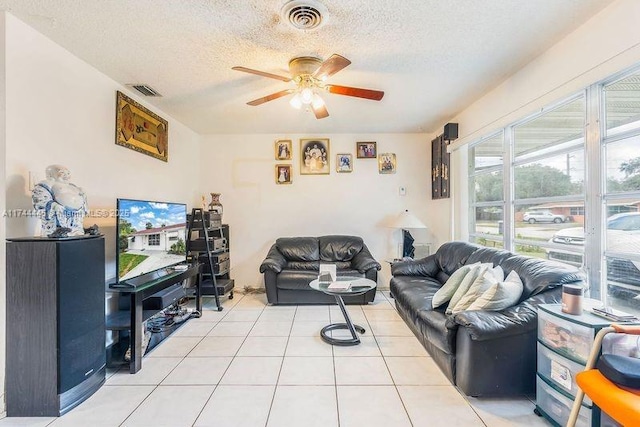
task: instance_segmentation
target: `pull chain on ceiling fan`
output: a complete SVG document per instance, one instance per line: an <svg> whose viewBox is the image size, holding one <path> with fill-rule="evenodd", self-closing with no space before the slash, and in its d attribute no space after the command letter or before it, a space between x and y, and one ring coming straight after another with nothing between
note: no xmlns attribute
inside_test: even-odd
<svg viewBox="0 0 640 427"><path fill-rule="evenodd" d="M305 105L309 105L318 120L329 116L324 101L317 92L326 91L330 93L378 101L383 98L385 92L375 90L328 84L324 83L326 79L348 66L352 62L338 54L334 54L324 62L314 57L300 57L294 58L289 62L290 78L270 73L239 66L233 67L233 70L240 71L287 82L295 82L296 88L283 90L246 103L252 106L256 106L291 94L295 94L290 101L291 106L298 109Z"/></svg>

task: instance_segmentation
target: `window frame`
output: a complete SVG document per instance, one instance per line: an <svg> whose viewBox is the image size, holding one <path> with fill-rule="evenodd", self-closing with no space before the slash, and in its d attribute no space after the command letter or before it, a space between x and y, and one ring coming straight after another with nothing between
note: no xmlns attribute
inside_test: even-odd
<svg viewBox="0 0 640 427"><path fill-rule="evenodd" d="M619 258L640 262L640 254L613 251L607 248L607 210L609 203L626 199L640 199L640 191L607 192L606 148L609 144L640 136L640 126L611 134L611 129L606 129L607 110L606 97L606 87L640 72L640 65L636 64L553 103L548 105L536 112L513 122L473 142L468 145L469 171L469 230L468 237L470 241L491 236L475 232L476 219L475 212L476 207L498 205L498 202L474 202L475 194L471 184L476 176L499 169L499 167L485 169L477 173L472 166L471 148L503 132L503 161L502 165L503 187L503 230L502 241L505 249L514 252L517 244L538 244L545 248L555 248L570 252L572 248L550 242L540 242L524 239L515 238L515 212L518 205L540 202L540 198L515 200L515 168L519 165L530 163L565 153L575 151L577 145L547 152L540 155L525 156L516 160L515 151L515 129L583 96L585 101L585 129L583 133L584 161L584 194L580 195L548 197L543 200L552 202L556 199L564 201L582 201L585 207L574 209L584 214L584 246L581 251L575 251L583 255L583 267L591 284L591 297L602 300L606 305L607 291L607 259Z"/></svg>
<svg viewBox="0 0 640 427"><path fill-rule="evenodd" d="M148 243L147 241L148 246L160 246L160 241L161 241L160 237L160 233L155 233L157 234L149 234L148 237ZM156 242L157 240L157 244Z"/></svg>
<svg viewBox="0 0 640 427"><path fill-rule="evenodd" d="M475 157L469 156L468 168L469 202L469 234L471 241L476 242L481 239L500 243L505 247L506 219L506 208L505 204L506 196L504 185L504 168L507 153L505 150L505 133L502 129L478 140L469 145L469 151L478 146L497 137L502 137L502 149L503 155L501 164L492 166L479 170L475 170ZM499 172L503 174L503 193L502 200L477 202L475 199L475 190L474 186L476 177L488 175L495 172ZM476 209L483 207L497 207L502 209L503 233L501 237L491 234L476 232Z"/></svg>

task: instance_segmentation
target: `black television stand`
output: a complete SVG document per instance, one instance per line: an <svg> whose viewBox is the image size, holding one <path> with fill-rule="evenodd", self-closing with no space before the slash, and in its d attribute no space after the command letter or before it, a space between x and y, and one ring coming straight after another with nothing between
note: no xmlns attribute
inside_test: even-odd
<svg viewBox="0 0 640 427"><path fill-rule="evenodd" d="M166 277L175 273L184 271L186 270L175 270L171 267L167 267L147 273L141 275L124 281L123 280L124 284L135 287L141 286L147 283L163 279Z"/></svg>
<svg viewBox="0 0 640 427"><path fill-rule="evenodd" d="M106 318L106 330L129 331L130 335L131 357L129 364L130 373L135 373L141 369L143 355L141 349L144 332L142 328L142 323L160 310L143 310L143 300L158 292L184 280L197 276L196 285L196 310L201 313L202 307L201 278L202 266L199 262L191 265L185 270L175 270L171 268L163 269L126 281L127 287L114 287L110 285L106 291L130 298L129 310L122 310L109 314Z"/></svg>

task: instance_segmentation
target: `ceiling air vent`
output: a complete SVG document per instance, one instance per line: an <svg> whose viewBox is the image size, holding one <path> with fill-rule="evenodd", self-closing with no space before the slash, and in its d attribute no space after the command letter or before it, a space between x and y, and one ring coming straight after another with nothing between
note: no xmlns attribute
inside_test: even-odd
<svg viewBox="0 0 640 427"><path fill-rule="evenodd" d="M308 30L317 28L325 22L327 14L327 10L325 6L314 0L296 0L288 2L284 5L281 11L281 16L292 25L295 29Z"/></svg>
<svg viewBox="0 0 640 427"><path fill-rule="evenodd" d="M144 84L127 84L127 86L132 88L136 90L140 93L145 96L152 97L162 97L162 95L154 89L148 85Z"/></svg>

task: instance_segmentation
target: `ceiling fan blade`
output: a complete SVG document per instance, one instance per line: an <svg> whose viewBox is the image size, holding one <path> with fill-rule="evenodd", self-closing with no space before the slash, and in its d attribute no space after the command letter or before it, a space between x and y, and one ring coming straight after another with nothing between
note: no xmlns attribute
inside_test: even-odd
<svg viewBox="0 0 640 427"><path fill-rule="evenodd" d="M240 71L257 75L275 79L287 82L291 81L291 78L277 75L261 71L248 68L239 66L235 66L237 67L232 67L233 70Z"/></svg>
<svg viewBox="0 0 640 427"><path fill-rule="evenodd" d="M337 54L333 54L332 56L322 63L318 69L314 72L313 77L317 79L322 80L336 73L351 64L351 61Z"/></svg>
<svg viewBox="0 0 640 427"><path fill-rule="evenodd" d="M381 91L344 86L336 85L326 85L327 89L330 93L362 98L367 99L379 101L383 98L385 92Z"/></svg>
<svg viewBox="0 0 640 427"><path fill-rule="evenodd" d="M271 94L264 97L253 100L254 101L247 102L248 105L255 106L262 104L266 102L274 100L282 97L294 92L294 89L289 89Z"/></svg>
<svg viewBox="0 0 640 427"><path fill-rule="evenodd" d="M314 113L317 119L321 119L329 116L329 114L325 104L322 105L317 107L312 107Z"/></svg>

